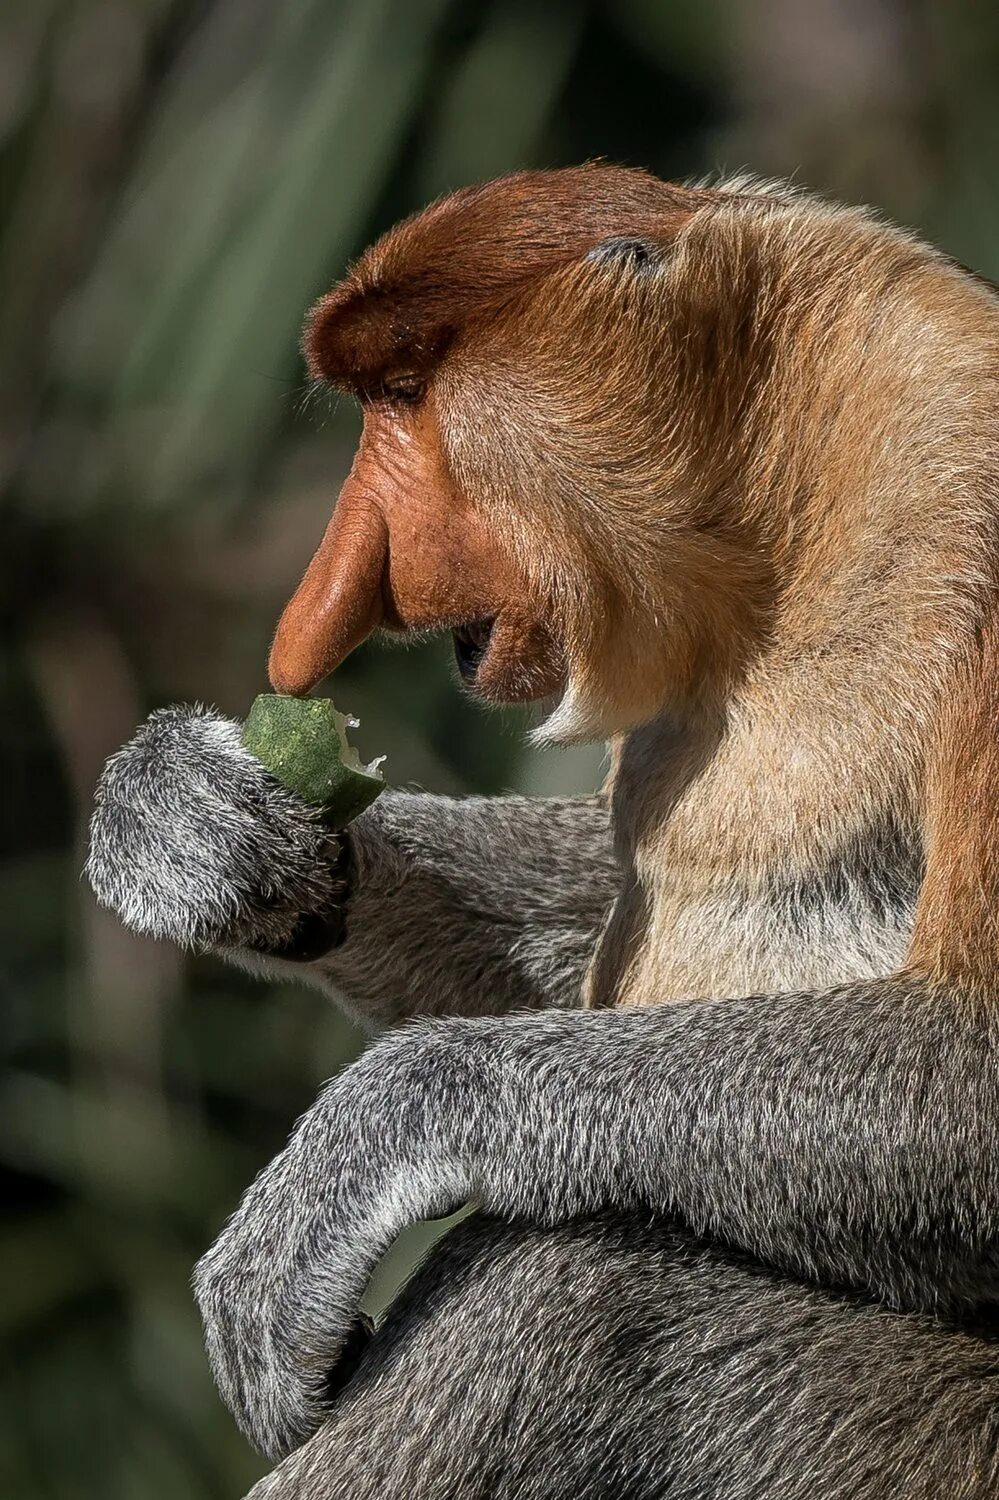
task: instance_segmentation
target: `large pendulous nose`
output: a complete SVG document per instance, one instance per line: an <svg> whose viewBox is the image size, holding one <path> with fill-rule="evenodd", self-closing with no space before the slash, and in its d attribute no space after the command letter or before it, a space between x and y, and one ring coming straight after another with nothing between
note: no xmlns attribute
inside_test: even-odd
<svg viewBox="0 0 999 1500"><path fill-rule="evenodd" d="M321 542L299 586L281 616L271 650L268 667L271 684L276 692L302 697L334 669L383 621L383 584L388 565L389 541L385 520L371 501L355 493L348 479Z"/></svg>

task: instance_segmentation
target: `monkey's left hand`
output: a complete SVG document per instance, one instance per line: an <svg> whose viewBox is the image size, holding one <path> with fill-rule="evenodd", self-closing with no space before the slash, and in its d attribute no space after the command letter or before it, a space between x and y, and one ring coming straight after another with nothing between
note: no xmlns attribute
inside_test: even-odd
<svg viewBox="0 0 999 1500"><path fill-rule="evenodd" d="M359 1301L378 1258L405 1225L452 1211L474 1194L474 1174L470 1168L478 1126L464 1106L476 1088L474 1074L484 1059L466 1051L466 1023L447 1020L402 1028L376 1043L324 1091L300 1121L288 1145L258 1176L222 1233L195 1270L194 1285L205 1328L207 1350L219 1390L247 1436L266 1456L276 1460L300 1444L318 1427L326 1412L328 1377L357 1321Z"/></svg>
<svg viewBox="0 0 999 1500"><path fill-rule="evenodd" d="M552 1011L505 1016L427 1020L387 1033L329 1085L301 1119L288 1145L261 1173L194 1274L195 1291L205 1326L207 1349L219 1390L249 1439L270 1458L282 1456L310 1436L326 1415L329 1375L356 1325L359 1302L378 1258L406 1225L445 1214L474 1198L487 1210L552 1224L606 1205L647 1198L650 1186L629 1181L629 1165L640 1159L637 1137L650 1129L633 1093L651 1090L650 1034L660 1022L644 1008L627 1017L608 1011ZM621 1039L609 1056L606 1043L610 1034Z"/></svg>

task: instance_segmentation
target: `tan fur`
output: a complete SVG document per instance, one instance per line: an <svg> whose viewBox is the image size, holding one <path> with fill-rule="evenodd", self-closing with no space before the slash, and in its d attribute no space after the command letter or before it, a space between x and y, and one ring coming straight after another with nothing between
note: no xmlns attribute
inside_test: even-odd
<svg viewBox="0 0 999 1500"><path fill-rule="evenodd" d="M953 675L935 729L925 790L925 825L928 860L911 946L910 963L942 985L957 985L994 994L999 938L999 635L999 624L993 617L969 643Z"/></svg>
<svg viewBox="0 0 999 1500"><path fill-rule="evenodd" d="M822 987L911 965L972 983L995 972L996 651L992 631L996 562L999 303L988 288L917 240L870 215L750 182L682 190L609 167L513 178L448 199L388 236L315 311L306 340L313 372L359 391L375 414L385 382L409 371L431 390L447 487L420 505L428 535L453 519L456 494L485 535L474 594L521 623L495 649L514 658L525 698L552 674L531 670L536 642L557 640L564 664L561 700L540 733L551 740L618 736L610 793L626 881L588 980L591 1004ZM889 909L824 897L822 883L850 848L862 880L868 841L885 828L907 857L929 861L917 917L904 887ZM452 622L453 563L431 585L421 624ZM799 895L774 898L775 883L813 880L822 890L804 913ZM617 235L638 239L648 265L599 250ZM407 544L396 522L389 546L397 576L407 573Z"/></svg>

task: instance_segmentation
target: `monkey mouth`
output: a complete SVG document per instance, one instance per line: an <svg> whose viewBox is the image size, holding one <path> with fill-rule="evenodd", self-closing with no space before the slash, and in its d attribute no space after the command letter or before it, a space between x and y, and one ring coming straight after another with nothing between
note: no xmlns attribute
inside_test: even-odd
<svg viewBox="0 0 999 1500"><path fill-rule="evenodd" d="M487 619L470 622L453 630L454 651L459 673L463 682L469 685L474 683L490 646L495 621L495 617Z"/></svg>

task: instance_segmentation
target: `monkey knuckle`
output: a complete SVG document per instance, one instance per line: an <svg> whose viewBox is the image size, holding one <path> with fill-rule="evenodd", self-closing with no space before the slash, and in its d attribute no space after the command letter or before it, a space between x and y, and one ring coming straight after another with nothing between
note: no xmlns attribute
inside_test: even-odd
<svg viewBox="0 0 999 1500"><path fill-rule="evenodd" d="M213 1278L205 1330L205 1347L219 1392L241 1429L255 1446L273 1460L280 1457L310 1434L321 1418L321 1378L310 1381L306 1365L289 1343L287 1317L276 1300L261 1288Z"/></svg>
<svg viewBox="0 0 999 1500"><path fill-rule="evenodd" d="M275 1403L268 1392L261 1392L261 1406L252 1410L247 1410L240 1416L239 1425L253 1446L271 1462L276 1462L283 1458L297 1446L294 1430L289 1422L284 1420L280 1412L274 1410Z"/></svg>
<svg viewBox="0 0 999 1500"><path fill-rule="evenodd" d="M274 1365L256 1387L253 1406L245 1411L245 1431L257 1448L273 1461L282 1458L299 1446L319 1427L325 1414L325 1405L288 1371Z"/></svg>
<svg viewBox="0 0 999 1500"><path fill-rule="evenodd" d="M239 1357L231 1356L228 1370L224 1373L214 1366L215 1379L221 1394L241 1430L258 1450L272 1460L280 1459L307 1434L299 1403L294 1398L287 1372L259 1356L259 1339L256 1344L247 1343Z"/></svg>

